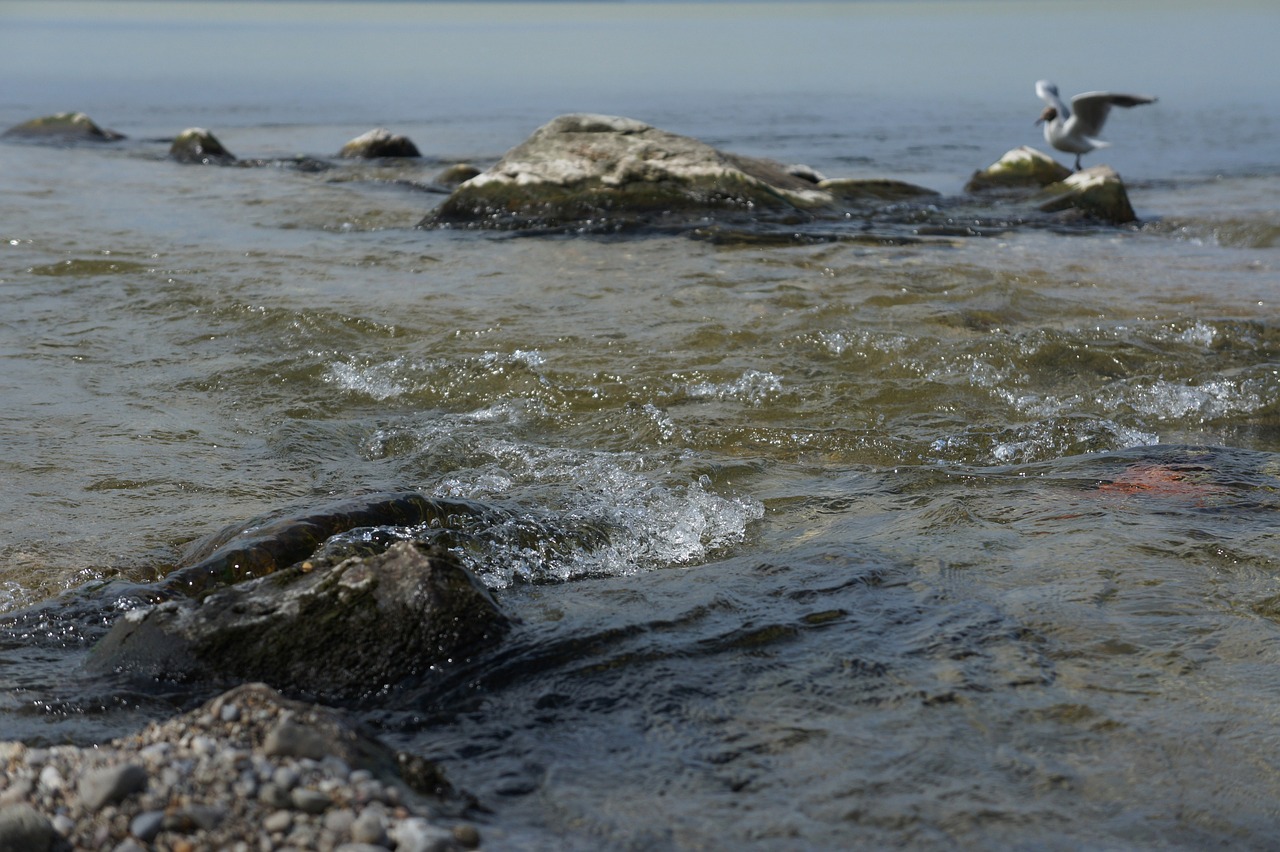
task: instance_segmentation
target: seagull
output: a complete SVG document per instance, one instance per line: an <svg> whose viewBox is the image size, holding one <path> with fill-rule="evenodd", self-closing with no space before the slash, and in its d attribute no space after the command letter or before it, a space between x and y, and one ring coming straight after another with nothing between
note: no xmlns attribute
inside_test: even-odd
<svg viewBox="0 0 1280 852"><path fill-rule="evenodd" d="M1036 83L1036 95L1048 104L1035 124L1044 123L1044 138L1055 149L1076 154L1075 171L1081 170L1080 155L1110 144L1098 138L1112 105L1127 108L1155 102L1155 97L1104 92L1089 92L1073 96L1070 109L1062 102L1056 85L1045 79Z"/></svg>

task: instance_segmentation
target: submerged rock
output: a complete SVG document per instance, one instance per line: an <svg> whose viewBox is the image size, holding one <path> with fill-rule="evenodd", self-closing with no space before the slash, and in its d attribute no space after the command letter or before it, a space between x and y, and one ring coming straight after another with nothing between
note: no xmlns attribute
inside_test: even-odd
<svg viewBox="0 0 1280 852"><path fill-rule="evenodd" d="M262 681L282 691L342 699L356 699L426 672L433 666L467 657L497 642L510 625L486 589L447 552L401 541L377 556L350 558L334 564L306 563L219 591L200 600L177 600L129 612L115 624L91 652L90 667L181 681L230 679Z"/></svg>
<svg viewBox="0 0 1280 852"><path fill-rule="evenodd" d="M540 128L487 171L459 186L419 227L578 230L605 232L645 227L693 227L723 217L760 221L805 222L817 211L834 207L833 196L816 188L811 181L787 173L785 167L770 161L727 154L695 139L671 133L629 118L589 114L562 115Z"/></svg>
<svg viewBox="0 0 1280 852"><path fill-rule="evenodd" d="M202 128L195 127L186 129L175 138L169 150L169 157L181 163L209 165L227 165L237 160L210 131Z"/></svg>
<svg viewBox="0 0 1280 852"><path fill-rule="evenodd" d="M995 189L1028 188L1043 187L1066 179L1072 174L1071 170L1063 166L1050 156L1029 146L1022 146L1008 152L990 166L974 173L965 187L966 192L978 192Z"/></svg>
<svg viewBox="0 0 1280 852"><path fill-rule="evenodd" d="M819 188L831 194L841 202L856 204L910 201L942 197L936 191L910 183L886 179L823 179L818 184Z"/></svg>
<svg viewBox="0 0 1280 852"><path fill-rule="evenodd" d="M338 156L342 158L359 159L386 158L414 158L422 156L412 141L405 136L394 134L384 128L375 128L347 142L340 150Z"/></svg>
<svg viewBox="0 0 1280 852"><path fill-rule="evenodd" d="M96 142L108 142L126 138L124 135L112 130L102 128L81 112L66 112L29 120L6 130L2 135L7 138L13 138L60 143L81 141Z"/></svg>
<svg viewBox="0 0 1280 852"><path fill-rule="evenodd" d="M1122 180L1110 166L1098 165L1072 174L1064 180L1047 186L1035 200L1040 211L1055 213L1066 211L1077 211L1091 218L1114 224L1123 224L1135 221L1137 217L1131 205Z"/></svg>

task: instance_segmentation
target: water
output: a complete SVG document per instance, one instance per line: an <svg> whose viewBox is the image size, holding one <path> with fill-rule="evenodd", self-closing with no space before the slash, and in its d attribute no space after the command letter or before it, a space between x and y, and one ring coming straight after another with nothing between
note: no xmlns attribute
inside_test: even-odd
<svg viewBox="0 0 1280 852"><path fill-rule="evenodd" d="M480 822L491 848L830 848L849 845L1268 846L1277 821L1275 672L1280 634L1280 548L1274 534L1280 467L1276 108L1269 42L1280 17L1271 5L922 2L909 4L0 4L0 73L0 126L72 108L132 137L120 148L0 146L0 471L0 612L21 609L105 576L152 580L181 562L186 546L228 524L371 490L412 490L498 503L512 514L467 558L523 625L494 659L360 709L392 742L434 758L491 811ZM809 164L832 176L904 178L949 193L1010 147L1039 142L1032 84L1047 76L1067 91L1114 87L1160 95L1159 105L1114 115L1104 160L1124 175L1143 226L1067 234L1040 230L908 245L731 246L681 237L516 239L412 229L441 196L405 188L457 160L486 165L558 112L590 110L630 115L738 152ZM2 640L0 733L39 743L115 736L195 699L87 679L76 666L102 623L70 615ZM425 164L321 171L179 167L164 160L163 136L207 125L240 157L325 156L375 124L408 134L427 155ZM1095 26L1080 55L1043 52L1065 28ZM608 531L604 547L581 546L581 531Z"/></svg>

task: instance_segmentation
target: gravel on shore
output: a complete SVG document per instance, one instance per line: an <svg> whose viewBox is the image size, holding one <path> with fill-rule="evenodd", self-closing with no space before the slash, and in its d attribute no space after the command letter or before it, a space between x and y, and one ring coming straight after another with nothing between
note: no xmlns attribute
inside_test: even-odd
<svg viewBox="0 0 1280 852"><path fill-rule="evenodd" d="M449 790L434 766L419 758L395 752L360 731L337 710L286 699L264 684L247 684L220 695L195 710L163 722L152 722L140 733L99 746L30 747L18 742L0 742L0 850L111 850L115 852L160 852L310 850L345 852L452 852L480 847L476 826L446 819L430 804Z"/></svg>

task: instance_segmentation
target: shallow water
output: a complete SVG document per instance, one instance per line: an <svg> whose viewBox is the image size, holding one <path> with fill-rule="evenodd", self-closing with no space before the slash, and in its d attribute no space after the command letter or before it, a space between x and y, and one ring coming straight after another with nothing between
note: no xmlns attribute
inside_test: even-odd
<svg viewBox="0 0 1280 852"><path fill-rule="evenodd" d="M496 657L391 690L359 711L398 744L436 759L490 811L480 820L488 848L831 848L844 845L1268 846L1276 823L1274 671L1280 637L1280 547L1274 534L1280 461L1276 100L1258 66L1278 13L1243 1L1207 12L1182 4L1073 4L1077 19L1108 22L1085 73L1032 48L1061 15L1056 4L483 4L199 4L0 4L0 73L28 84L2 96L0 126L74 107L132 137L115 148L0 145L0 447L0 612L20 610L91 580L153 580L182 562L188 545L226 526L367 491L412 489L501 505L509 522L481 533L465 557L523 624ZM738 152L808 163L829 175L903 178L949 193L1011 146L1038 144L1032 83L1045 75L1072 91L1113 86L1159 94L1159 105L1113 116L1105 160L1124 175L1143 223L1138 228L1013 232L888 246L856 241L757 245L686 238L521 238L413 229L441 195L414 189L452 161L487 164L558 112L625 113ZM73 613L71 604L0 638L0 733L36 742L109 738L196 698L82 676L78 655L103 628L103 613ZM164 160L166 134L206 124L240 157L326 156L375 123L409 134L428 155L422 164L329 169L182 167ZM55 35L70 47L53 60L34 48Z"/></svg>

